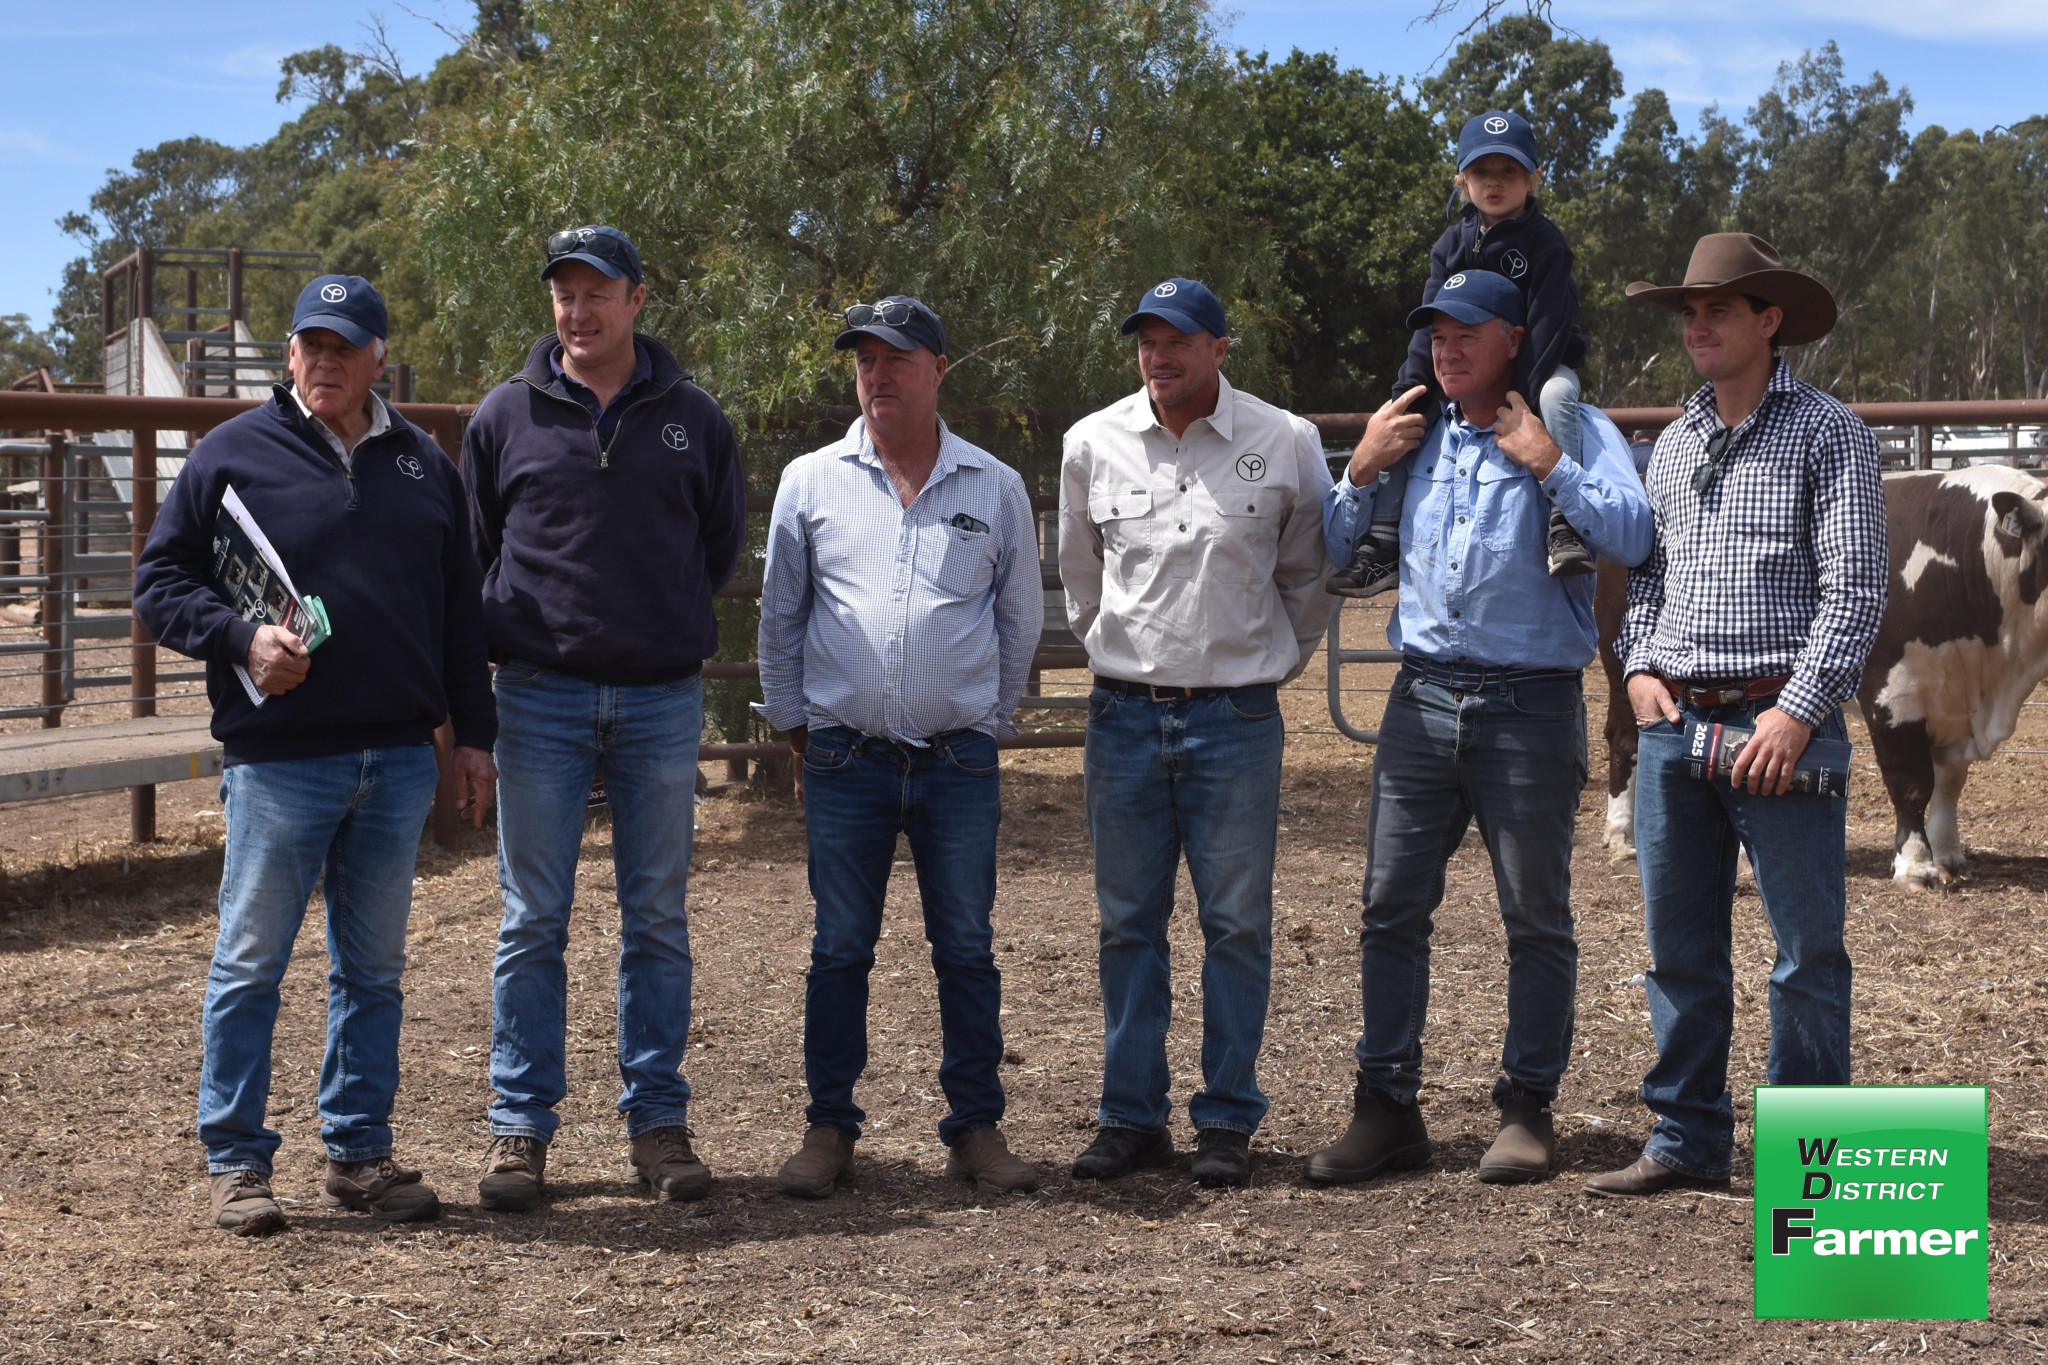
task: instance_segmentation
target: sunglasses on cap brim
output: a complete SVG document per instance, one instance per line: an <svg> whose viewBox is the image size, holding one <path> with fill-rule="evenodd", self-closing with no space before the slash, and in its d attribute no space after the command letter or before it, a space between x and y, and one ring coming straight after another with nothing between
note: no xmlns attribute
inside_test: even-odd
<svg viewBox="0 0 2048 1365"><path fill-rule="evenodd" d="M631 277L637 277L638 269L624 244L616 238L584 229L558 231L547 238L545 248L549 261L573 254L594 256L619 268Z"/></svg>
<svg viewBox="0 0 2048 1365"><path fill-rule="evenodd" d="M901 326L909 322L916 314L914 306L908 302L898 301L885 301L871 304L861 303L853 305L844 310L843 316L847 326L854 328L866 327L878 323L888 326Z"/></svg>

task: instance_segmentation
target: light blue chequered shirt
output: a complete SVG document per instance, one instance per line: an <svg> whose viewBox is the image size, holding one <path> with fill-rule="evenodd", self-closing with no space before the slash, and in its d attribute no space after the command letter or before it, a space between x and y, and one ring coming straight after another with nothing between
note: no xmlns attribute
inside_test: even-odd
<svg viewBox="0 0 2048 1365"><path fill-rule="evenodd" d="M859 418L841 441L795 460L783 471L770 525L757 648L765 718L778 729L837 725L915 745L952 730L972 729L998 736L1014 733L1010 718L1023 692L1043 624L1044 599L1037 536L1022 476L941 425L937 466L909 508L904 508Z"/></svg>

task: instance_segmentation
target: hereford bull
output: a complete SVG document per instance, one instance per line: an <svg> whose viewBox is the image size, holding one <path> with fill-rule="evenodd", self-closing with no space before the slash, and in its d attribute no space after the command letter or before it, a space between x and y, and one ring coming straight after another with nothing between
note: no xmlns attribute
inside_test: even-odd
<svg viewBox="0 0 2048 1365"><path fill-rule="evenodd" d="M1857 696L1896 816L1894 880L1913 887L1932 886L1961 871L1965 860L1957 825L1957 803L1970 763L1989 757L2015 730L2020 707L2048 672L2048 485L2010 467L1989 466L1891 479L1885 484L1890 555L1889 603Z"/></svg>
<svg viewBox="0 0 2048 1365"><path fill-rule="evenodd" d="M1992 466L1887 479L1886 495L1891 571L1888 606L1859 690L1859 702L1896 816L1894 879L1910 887L1932 886L1961 870L1964 860L1955 810L1970 763L1987 757L2013 733L2021 705L2048 671L2048 485L2015 469ZM1621 623L1627 573L1603 564L1596 597L1601 659L1609 685L1607 846L1618 860L1633 855L1633 801L1637 735L1613 643Z"/></svg>

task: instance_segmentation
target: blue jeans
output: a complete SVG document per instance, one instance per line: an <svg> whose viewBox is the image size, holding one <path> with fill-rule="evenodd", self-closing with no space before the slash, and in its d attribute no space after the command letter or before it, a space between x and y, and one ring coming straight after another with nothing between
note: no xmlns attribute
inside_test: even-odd
<svg viewBox="0 0 2048 1365"><path fill-rule="evenodd" d="M1681 727L1661 721L1640 731L1636 800L1637 851L1651 959L1645 986L1659 1058L1642 1082L1642 1099L1659 1117L1645 1150L1660 1163L1695 1178L1718 1180L1731 1176L1734 1121L1727 1074L1733 1024L1731 924L1738 844L1747 851L1778 951L1767 989L1772 1029L1766 1076L1768 1084L1848 1084L1849 1076L1851 964L1844 945L1846 801L1816 794L1757 795L1686 773ZM1751 723L1764 704L1687 711L1685 719ZM1814 731L1815 737L1846 738L1839 708Z"/></svg>
<svg viewBox="0 0 2048 1365"><path fill-rule="evenodd" d="M1374 761L1361 936L1361 986L1364 1027L1355 1055L1364 1084L1403 1104L1413 1102L1421 1085L1433 915L1444 894L1446 864L1475 820L1491 861L1508 947L1507 1028L1494 1095L1497 1104L1517 1091L1547 1101L1554 1099L1569 1059L1574 1020L1577 952L1570 902L1570 860L1579 795L1588 776L1582 683L1576 673L1550 672L1438 682L1409 665L1396 676L1384 714Z"/></svg>
<svg viewBox="0 0 2048 1365"><path fill-rule="evenodd" d="M869 979L899 832L908 837L937 987L943 1048L938 1080L951 1108L937 1129L944 1144L999 1123L1006 1107L1001 1081L1000 975L993 959L991 917L996 885L996 837L1000 816L998 758L994 738L973 730L948 731L921 749L836 726L810 730L803 759L810 888L817 906L807 987L804 1044L809 1125L838 1128L857 1140L865 1115L852 1096L866 1063Z"/></svg>
<svg viewBox="0 0 2048 1365"><path fill-rule="evenodd" d="M1539 418L1566 460L1582 465L1583 429L1579 406L1581 386L1575 371L1560 366L1540 389L1536 406ZM1371 525L1374 535L1388 545L1397 544L1406 486L1414 461L1413 454L1401 458L1378 475L1380 485L1375 497Z"/></svg>
<svg viewBox="0 0 2048 1365"><path fill-rule="evenodd" d="M335 1161L362 1162L392 1154L391 1114L397 1089L402 977L416 853L439 777L433 747L422 745L367 750L317 758L230 766L221 778L227 840L219 902L220 926L202 1014L203 1060L196 1127L212 1174L245 1169L270 1174L281 1134L264 1126L271 1081L271 1051L280 988L317 876L327 909L328 1028L318 1101L327 1153Z"/></svg>
<svg viewBox="0 0 2048 1365"><path fill-rule="evenodd" d="M1157 1129L1168 1123L1170 1075L1165 1046L1172 1008L1168 930L1180 857L1185 850L1204 939L1202 1063L1204 1086L1187 1104L1194 1126L1253 1134L1269 1106L1255 1079L1270 993L1272 892L1284 732L1275 685L1266 683L1195 699L1158 701L1096 687L1091 694L1084 764L1085 792L1100 915L1099 970L1105 1010L1105 1073L1097 1119L1102 1127Z"/></svg>
<svg viewBox="0 0 2048 1365"><path fill-rule="evenodd" d="M566 946L589 791L601 770L610 813L620 923L617 996L617 1054L629 1135L685 1124L690 1090L680 1072L691 1016L692 961L685 901L693 838L697 756L703 721L701 679L651 686L599 685L514 661L497 669L500 871L504 908L494 965L490 1127L493 1133L552 1140L560 1121L553 1108L565 1096Z"/></svg>

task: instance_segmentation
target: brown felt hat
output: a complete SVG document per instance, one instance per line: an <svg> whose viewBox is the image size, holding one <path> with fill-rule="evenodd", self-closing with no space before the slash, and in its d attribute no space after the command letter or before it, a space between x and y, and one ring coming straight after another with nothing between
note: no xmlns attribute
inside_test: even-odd
<svg viewBox="0 0 2048 1365"><path fill-rule="evenodd" d="M1626 286L1627 296L1677 310L1690 292L1723 289L1759 298L1780 308L1784 316L1776 337L1782 345L1799 345L1819 340L1831 330L1838 317L1837 305L1827 288L1812 277L1785 267L1778 251L1767 241L1750 233L1710 233L1697 241L1682 285L1659 286L1639 281Z"/></svg>

